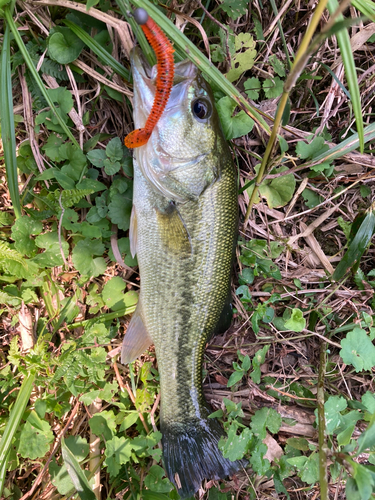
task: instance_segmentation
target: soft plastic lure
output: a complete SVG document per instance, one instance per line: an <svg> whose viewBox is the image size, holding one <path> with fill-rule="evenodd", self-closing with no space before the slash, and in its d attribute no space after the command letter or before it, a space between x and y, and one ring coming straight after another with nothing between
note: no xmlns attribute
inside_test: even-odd
<svg viewBox="0 0 375 500"><path fill-rule="evenodd" d="M124 141L127 148L137 148L147 143L156 124L160 118L165 108L168 101L173 83L174 71L173 46L162 31L143 8L137 8L133 14L136 21L141 27L148 41L156 54L157 62L157 67L156 88L154 101L149 115L146 121L144 128L136 129L126 136Z"/></svg>

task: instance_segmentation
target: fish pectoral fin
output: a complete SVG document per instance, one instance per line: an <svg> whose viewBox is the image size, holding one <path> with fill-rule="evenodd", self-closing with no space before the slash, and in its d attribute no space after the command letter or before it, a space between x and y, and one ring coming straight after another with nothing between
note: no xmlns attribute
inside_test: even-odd
<svg viewBox="0 0 375 500"><path fill-rule="evenodd" d="M134 258L137 252L137 219L136 215L135 206L133 205L131 213L130 222L129 232L130 250L132 257Z"/></svg>
<svg viewBox="0 0 375 500"><path fill-rule="evenodd" d="M164 248L167 252L171 252L180 254L185 253L192 254L192 245L190 236L184 222L178 210L174 204L170 204L167 211L163 212L157 210L157 216L159 232Z"/></svg>
<svg viewBox="0 0 375 500"><path fill-rule="evenodd" d="M138 304L137 308L130 322L122 344L121 362L124 364L128 364L138 358L153 342L144 324L141 313L141 309Z"/></svg>

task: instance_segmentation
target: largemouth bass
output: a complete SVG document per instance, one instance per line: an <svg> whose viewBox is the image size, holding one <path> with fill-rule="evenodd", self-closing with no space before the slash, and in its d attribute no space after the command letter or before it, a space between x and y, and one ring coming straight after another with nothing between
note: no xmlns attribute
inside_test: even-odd
<svg viewBox="0 0 375 500"><path fill-rule="evenodd" d="M225 459L218 448L218 441L224 433L217 419L207 419L210 412L202 391L202 365L205 346L212 334L229 326L231 316L230 307L231 268L238 223L237 194L235 174L229 149L221 131L210 88L193 64L187 61L176 64L174 83L168 103L148 142L134 151L134 190L130 234L132 254L137 254L141 280L139 303L125 335L122 352L122 362L127 363L135 359L154 343L160 377L161 397L160 423L162 438L164 464L169 478L177 487L181 498L189 497L198 490L203 479L217 479L232 475L243 464ZM137 48L132 52L132 66L134 86L134 119L136 128L143 128L154 99L156 70L152 71Z"/></svg>

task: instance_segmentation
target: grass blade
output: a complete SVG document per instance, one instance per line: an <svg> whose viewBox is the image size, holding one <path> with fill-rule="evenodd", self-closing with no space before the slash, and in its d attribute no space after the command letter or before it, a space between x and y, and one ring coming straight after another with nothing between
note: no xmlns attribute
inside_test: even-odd
<svg viewBox="0 0 375 500"><path fill-rule="evenodd" d="M89 319L80 321L72 324L67 325L68 330L72 330L81 327L88 328L96 323L108 322L113 320L133 313L136 309L136 305L130 306L120 310L110 313L104 313L94 318Z"/></svg>
<svg viewBox="0 0 375 500"><path fill-rule="evenodd" d="M341 279L346 273L350 269L357 263L358 263L366 249L374 233L375 225L375 210L369 209L356 234L350 243L347 251L337 267L332 277L336 281Z"/></svg>
<svg viewBox="0 0 375 500"><path fill-rule="evenodd" d="M373 1L369 0L352 0L352 3L355 8L359 10L362 14L366 16L373 21L375 21L375 4Z"/></svg>
<svg viewBox="0 0 375 500"><path fill-rule="evenodd" d="M9 25L15 40L22 55L29 70L36 82L40 90L47 102L55 116L60 126L61 126L65 133L73 143L75 145L79 148L80 147L78 143L71 132L69 128L60 116L56 107L45 87L38 72L35 67L26 47L24 44L8 8L4 8L4 13L6 20Z"/></svg>
<svg viewBox="0 0 375 500"><path fill-rule="evenodd" d="M13 103L11 74L10 59L10 29L8 23L4 34L0 68L1 68L0 89L0 110L1 130L8 186L10 195L12 202L15 215L17 219L22 215L18 185L17 161L16 154L15 126L14 122Z"/></svg>
<svg viewBox="0 0 375 500"><path fill-rule="evenodd" d="M80 496L81 500L96 500L95 495L90 486L86 477L77 460L73 454L65 444L64 438L62 438L61 443L61 448L63 460L69 475L79 496Z"/></svg>
<svg viewBox="0 0 375 500"><path fill-rule="evenodd" d="M9 419L0 442L0 459L1 469L3 468L3 464L7 462L7 459L13 438L17 430L25 409L29 400L32 390L35 377L35 370L31 370L22 383L21 388L16 401L10 413ZM0 495L1 497L2 491L1 490Z"/></svg>
<svg viewBox="0 0 375 500"><path fill-rule="evenodd" d="M158 8L147 0L134 0L132 3L137 7L141 7L147 10L153 19L163 30L174 43L220 90L235 101L241 109L242 109L269 134L270 130L269 127L258 111L252 107L236 88L225 77L200 51L197 46L190 41ZM123 14L126 15L127 10L127 6L124 0L116 0Z"/></svg>
<svg viewBox="0 0 375 500"><path fill-rule="evenodd" d="M7 455L5 460L0 464L0 494L1 496L4 487L6 475L8 460L8 455Z"/></svg>
<svg viewBox="0 0 375 500"><path fill-rule="evenodd" d="M359 139L359 135L360 134L356 133L344 141L330 149L326 152L314 158L314 162L309 162L306 166L313 164L318 164L324 161L332 161L345 155L357 149L360 144ZM364 129L364 142L365 144L375 139L375 123L373 123Z"/></svg>
<svg viewBox="0 0 375 500"><path fill-rule="evenodd" d="M337 41L339 45L348 85L351 96L351 101L356 121L360 150L363 154L364 146L364 132L360 93L357 77L354 59L351 47L349 35L347 30L340 30L336 35ZM329 0L327 6L331 16L339 6L337 0ZM344 19L342 15L337 16L336 22L340 22Z"/></svg>
<svg viewBox="0 0 375 500"><path fill-rule="evenodd" d="M110 54L93 38L83 29L81 27L66 19L63 20L64 24L68 27L99 57L103 60L106 65L110 67L119 75L126 80L130 82L130 72L123 66Z"/></svg>

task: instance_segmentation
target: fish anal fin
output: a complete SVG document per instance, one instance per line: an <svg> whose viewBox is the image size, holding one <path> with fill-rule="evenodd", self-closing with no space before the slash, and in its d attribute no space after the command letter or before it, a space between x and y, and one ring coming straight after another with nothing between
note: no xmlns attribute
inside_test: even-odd
<svg viewBox="0 0 375 500"><path fill-rule="evenodd" d="M179 254L184 253L192 253L192 249L191 240L187 229L176 207L172 204L170 204L167 211L163 212L157 210L157 217L159 232L165 251Z"/></svg>
<svg viewBox="0 0 375 500"><path fill-rule="evenodd" d="M125 335L122 346L121 361L124 364L128 364L136 359L153 343L151 338L147 331L143 321L139 304L130 322Z"/></svg>
<svg viewBox="0 0 375 500"><path fill-rule="evenodd" d="M132 257L134 258L137 252L137 222L136 211L134 205L133 205L131 213L130 224L129 232L130 250Z"/></svg>

